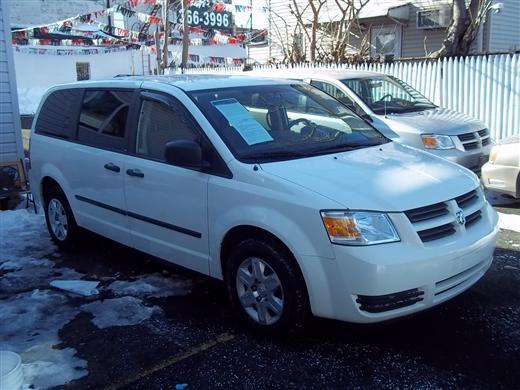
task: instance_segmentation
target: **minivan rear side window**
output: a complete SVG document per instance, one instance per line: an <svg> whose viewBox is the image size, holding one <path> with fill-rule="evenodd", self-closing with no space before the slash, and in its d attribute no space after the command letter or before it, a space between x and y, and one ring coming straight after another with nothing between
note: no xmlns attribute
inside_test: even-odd
<svg viewBox="0 0 520 390"><path fill-rule="evenodd" d="M129 91L111 90L92 90L90 89L85 91L81 108L78 127L78 140L92 146L105 147L113 149L126 149L125 134L128 114L133 92Z"/></svg>
<svg viewBox="0 0 520 390"><path fill-rule="evenodd" d="M35 133L73 140L76 136L76 127L77 109L80 103L83 92L83 89L77 88L72 89L64 89L55 91L50 94L44 102L37 119L35 126Z"/></svg>

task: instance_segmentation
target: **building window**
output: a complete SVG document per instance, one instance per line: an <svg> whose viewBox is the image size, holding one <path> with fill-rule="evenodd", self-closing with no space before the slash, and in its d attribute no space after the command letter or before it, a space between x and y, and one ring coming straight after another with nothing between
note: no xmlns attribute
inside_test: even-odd
<svg viewBox="0 0 520 390"><path fill-rule="evenodd" d="M84 80L89 80L90 78L90 66L89 62L77 62L76 65L77 80L79 81Z"/></svg>
<svg viewBox="0 0 520 390"><path fill-rule="evenodd" d="M371 56L380 56L392 55L397 58L401 56L401 26L396 25L392 26L371 26Z"/></svg>

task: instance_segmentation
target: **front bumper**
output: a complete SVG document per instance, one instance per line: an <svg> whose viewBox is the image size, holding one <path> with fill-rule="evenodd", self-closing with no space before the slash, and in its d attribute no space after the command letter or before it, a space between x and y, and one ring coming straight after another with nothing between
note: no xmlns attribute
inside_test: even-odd
<svg viewBox="0 0 520 390"><path fill-rule="evenodd" d="M488 161L490 152L491 152L492 145L487 145L487 146L477 149L469 151L465 151L457 149L438 150L432 149L424 149L427 151L435 155L456 163L465 167L471 170L477 174L480 174L481 169L484 164Z"/></svg>
<svg viewBox="0 0 520 390"><path fill-rule="evenodd" d="M491 206L487 205L485 218L467 234L442 240L437 245L422 245L402 237L403 242L362 247L353 247L333 245L336 259L313 257L304 257L300 259L306 280L313 314L322 317L352 322L365 323L378 322L411 314L428 308L454 297L470 287L480 279L491 265L498 231L497 222L498 218ZM410 304L402 305L405 299L409 299Z"/></svg>

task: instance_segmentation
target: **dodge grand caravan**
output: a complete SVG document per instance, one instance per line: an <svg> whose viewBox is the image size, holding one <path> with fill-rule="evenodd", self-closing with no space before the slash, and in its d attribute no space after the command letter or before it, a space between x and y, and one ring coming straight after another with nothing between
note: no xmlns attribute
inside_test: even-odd
<svg viewBox="0 0 520 390"><path fill-rule="evenodd" d="M128 78L63 85L52 88L44 96L32 129L30 179L35 196L43 204L49 233L58 247L70 248L84 228L160 258L225 281L233 305L244 320L261 332L270 333L301 326L308 314L352 322L371 323L411 314L446 301L472 286L490 267L496 242L497 215L483 195L477 177L467 169L433 155L389 140L329 95L305 83L235 76L173 76L160 78Z"/></svg>
<svg viewBox="0 0 520 390"><path fill-rule="evenodd" d="M322 90L340 101L365 119L386 136L394 141L418 148L462 165L472 170L476 173L480 173L482 165L488 161L492 145L490 133L485 124L464 114L439 107L404 82L395 77L378 73L349 70L291 70L278 70L275 76L302 80ZM259 75L263 71L254 71Z"/></svg>

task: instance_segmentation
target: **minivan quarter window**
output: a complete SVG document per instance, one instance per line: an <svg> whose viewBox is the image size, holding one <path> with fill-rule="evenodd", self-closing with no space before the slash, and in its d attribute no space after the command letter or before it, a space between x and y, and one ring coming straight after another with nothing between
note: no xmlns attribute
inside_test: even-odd
<svg viewBox="0 0 520 390"><path fill-rule="evenodd" d="M37 119L35 130L38 133L61 138L74 139L76 135L76 127L75 123L77 114L77 108L83 93L83 89L77 88L65 89L55 91L50 94L43 104Z"/></svg>

